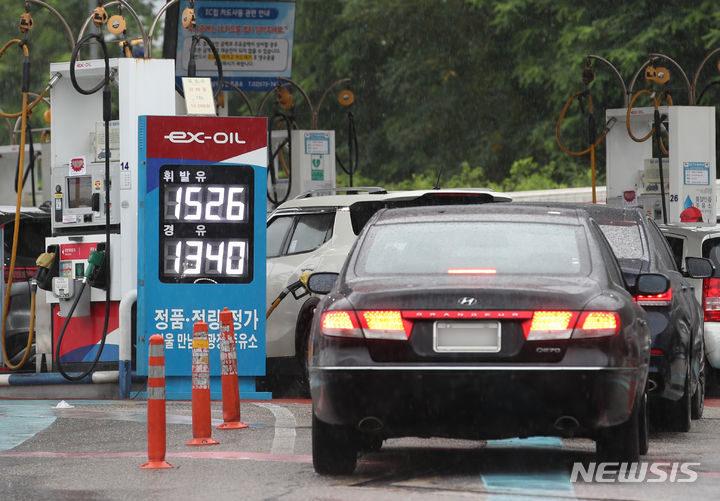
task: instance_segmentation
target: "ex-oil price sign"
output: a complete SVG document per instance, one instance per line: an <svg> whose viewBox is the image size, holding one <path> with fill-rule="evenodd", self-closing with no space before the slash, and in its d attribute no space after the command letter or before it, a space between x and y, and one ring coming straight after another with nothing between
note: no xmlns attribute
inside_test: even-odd
<svg viewBox="0 0 720 501"><path fill-rule="evenodd" d="M165 341L166 396L171 399L189 399L191 395L192 347L193 324L200 320L209 323L211 392L214 398L220 398L219 312L226 308L233 314L240 392L243 398L257 397L254 377L265 374L265 235L267 160L267 131L265 118L225 117L140 116L139 171L137 373L147 376L147 352L150 335L161 334Z"/></svg>

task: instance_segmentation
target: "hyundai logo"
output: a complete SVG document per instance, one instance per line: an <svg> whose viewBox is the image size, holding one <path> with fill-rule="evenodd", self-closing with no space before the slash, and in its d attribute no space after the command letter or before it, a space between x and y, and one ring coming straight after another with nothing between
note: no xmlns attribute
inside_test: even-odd
<svg viewBox="0 0 720 501"><path fill-rule="evenodd" d="M476 304L477 302L476 298L472 297L463 297L458 300L458 303L463 306L472 306Z"/></svg>

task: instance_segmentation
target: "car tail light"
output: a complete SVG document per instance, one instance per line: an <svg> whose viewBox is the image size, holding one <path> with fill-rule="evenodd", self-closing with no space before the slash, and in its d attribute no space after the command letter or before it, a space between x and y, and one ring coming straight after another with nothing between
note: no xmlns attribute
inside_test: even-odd
<svg viewBox="0 0 720 501"><path fill-rule="evenodd" d="M412 322L403 318L402 313L396 310L369 310L359 312L360 321L364 336L370 339L382 339L405 340L409 338L412 327Z"/></svg>
<svg viewBox="0 0 720 501"><path fill-rule="evenodd" d="M582 338L612 336L618 332L620 324L619 316L616 312L598 311L591 311L582 313L572 336L574 338Z"/></svg>
<svg viewBox="0 0 720 501"><path fill-rule="evenodd" d="M355 313L351 311L327 311L322 314L321 321L321 330L324 335L338 337L349 337L362 338L362 331L358 323Z"/></svg>
<svg viewBox="0 0 720 501"><path fill-rule="evenodd" d="M664 352L662 350L656 349L651 349L651 355L664 355Z"/></svg>
<svg viewBox="0 0 720 501"><path fill-rule="evenodd" d="M577 315L575 312L567 311L534 311L529 330L526 334L526 340L566 339L570 338Z"/></svg>
<svg viewBox="0 0 720 501"><path fill-rule="evenodd" d="M620 318L616 312L600 311L588 311L580 313L571 311L535 311L526 331L526 340L545 340L610 336L616 334L620 327Z"/></svg>
<svg viewBox="0 0 720 501"><path fill-rule="evenodd" d="M705 321L720 321L720 279L716 278L707 278L703 280L703 288L702 301Z"/></svg>
<svg viewBox="0 0 720 501"><path fill-rule="evenodd" d="M637 304L641 306L667 306L671 304L672 300L672 291L673 290L669 289L665 292L660 294L654 295L638 295L634 298Z"/></svg>

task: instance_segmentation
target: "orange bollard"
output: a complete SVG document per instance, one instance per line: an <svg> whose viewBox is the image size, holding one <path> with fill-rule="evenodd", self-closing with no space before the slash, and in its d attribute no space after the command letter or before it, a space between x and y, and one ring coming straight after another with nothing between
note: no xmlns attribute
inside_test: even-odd
<svg viewBox="0 0 720 501"><path fill-rule="evenodd" d="M164 341L162 335L156 334L150 337L149 344L147 403L148 455L148 461L140 466L145 469L168 468L174 467L165 461L166 443L166 423Z"/></svg>
<svg viewBox="0 0 720 501"><path fill-rule="evenodd" d="M235 344L233 319L232 312L225 308L219 313L220 325L220 343L221 371L222 400L223 404L223 416L224 422L218 426L218 429L239 429L248 427L249 426L241 421L240 414L239 389L237 367L237 356Z"/></svg>
<svg viewBox="0 0 720 501"><path fill-rule="evenodd" d="M220 443L211 437L211 404L209 358L208 324L202 321L194 323L193 336L192 363L192 417L193 439L185 445L212 445Z"/></svg>

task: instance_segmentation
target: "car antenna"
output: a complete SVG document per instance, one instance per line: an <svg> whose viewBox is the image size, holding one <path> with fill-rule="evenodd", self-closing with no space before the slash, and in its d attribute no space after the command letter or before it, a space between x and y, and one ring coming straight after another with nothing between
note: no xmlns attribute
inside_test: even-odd
<svg viewBox="0 0 720 501"><path fill-rule="evenodd" d="M439 167L438 172L437 179L435 184L433 188L435 190L439 190L440 188L440 181L444 168L444 164Z"/></svg>

